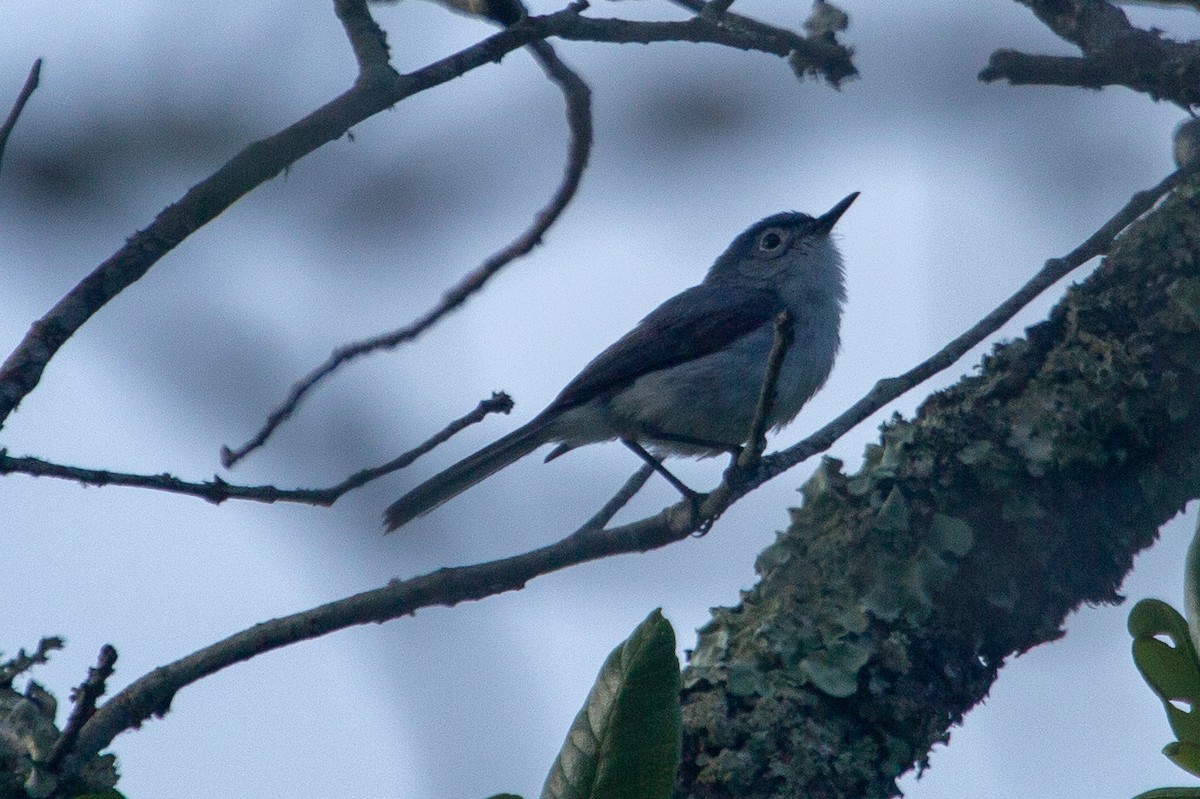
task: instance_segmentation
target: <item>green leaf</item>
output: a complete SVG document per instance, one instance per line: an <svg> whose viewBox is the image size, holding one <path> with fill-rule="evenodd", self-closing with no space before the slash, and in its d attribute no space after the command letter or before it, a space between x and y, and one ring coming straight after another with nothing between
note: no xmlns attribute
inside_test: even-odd
<svg viewBox="0 0 1200 799"><path fill-rule="evenodd" d="M1189 742L1173 742L1164 747L1163 752L1171 761L1181 768L1196 776L1200 776L1200 746Z"/></svg>
<svg viewBox="0 0 1200 799"><path fill-rule="evenodd" d="M127 799L123 794L115 789L105 789L105 790L72 797L72 799Z"/></svg>
<svg viewBox="0 0 1200 799"><path fill-rule="evenodd" d="M1190 787L1177 787L1173 788L1163 788L1153 789L1136 795L1133 799L1200 799L1200 788Z"/></svg>
<svg viewBox="0 0 1200 799"><path fill-rule="evenodd" d="M1181 743L1200 744L1200 666L1186 620L1171 606L1158 600L1146 599L1137 603L1130 613L1128 627L1133 637L1133 658L1143 677L1163 702L1172 730ZM1180 708L1176 703L1187 705L1187 709Z"/></svg>
<svg viewBox="0 0 1200 799"><path fill-rule="evenodd" d="M607 658L587 699L576 718L543 787L541 799L669 799L672 793L681 747L680 672L673 629L656 609Z"/></svg>
<svg viewBox="0 0 1200 799"><path fill-rule="evenodd" d="M1200 637L1198 627L1200 623L1200 522L1189 546L1185 560L1185 592L1184 611L1189 624L1191 641L1195 649L1200 649Z"/></svg>

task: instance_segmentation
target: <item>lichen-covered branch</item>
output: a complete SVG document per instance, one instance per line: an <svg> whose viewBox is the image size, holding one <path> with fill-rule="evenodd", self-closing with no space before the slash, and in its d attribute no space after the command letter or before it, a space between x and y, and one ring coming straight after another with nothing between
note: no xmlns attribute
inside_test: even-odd
<svg viewBox="0 0 1200 799"><path fill-rule="evenodd" d="M914 765L985 695L1006 657L1059 637L1064 616L1084 602L1113 602L1136 553L1154 540L1157 529L1200 490L1200 183L1194 178L1126 232L1097 272L1067 293L1048 319L985 358L981 372L926 400L914 420L893 419L857 474L844 474L838 461L828 460L804 488L804 502L786 532L758 558L761 580L737 607L718 610L704 629L685 675L685 742L680 797L883 797L897 795L895 779Z"/></svg>

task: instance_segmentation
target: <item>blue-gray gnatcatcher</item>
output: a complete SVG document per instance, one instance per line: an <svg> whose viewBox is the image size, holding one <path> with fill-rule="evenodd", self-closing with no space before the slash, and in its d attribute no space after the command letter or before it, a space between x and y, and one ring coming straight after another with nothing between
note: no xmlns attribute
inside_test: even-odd
<svg viewBox="0 0 1200 799"><path fill-rule="evenodd" d="M789 423L828 377L839 345L839 325L845 294L841 257L829 234L835 223L859 195L855 191L818 218L793 212L768 216L739 235L713 265L701 283L665 301L632 330L589 363L542 412L525 425L429 479L388 507L384 517L389 532L428 512L544 444L557 441L547 461L581 445L619 439L648 459L643 444L662 454L709 456L738 450L750 434L774 338L773 322L782 310L790 311L794 336L776 379L776 402L767 423L776 430Z"/></svg>

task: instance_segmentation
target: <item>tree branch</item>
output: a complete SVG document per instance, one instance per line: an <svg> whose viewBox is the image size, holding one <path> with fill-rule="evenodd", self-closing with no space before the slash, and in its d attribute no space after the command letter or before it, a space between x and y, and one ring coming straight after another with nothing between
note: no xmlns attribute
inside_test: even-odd
<svg viewBox="0 0 1200 799"><path fill-rule="evenodd" d="M289 502L329 507L345 494L387 474L407 466L466 427L478 422L491 413L509 413L514 403L505 392L496 392L465 416L453 421L442 430L415 448L380 466L362 470L331 487L316 489L283 489L268 485L248 486L232 484L215 475L212 481L196 482L186 481L167 473L152 475L116 472L63 465L28 456L18 457L8 455L6 450L0 449L0 474L21 473L37 477L49 477L75 481L87 486L120 485L199 497L217 505L231 498L267 503Z"/></svg>
<svg viewBox="0 0 1200 799"><path fill-rule="evenodd" d="M1170 100L1186 108L1200 103L1200 42L1182 43L1163 38L1160 32L1144 30L1131 25L1123 11L1103 0L1020 0L1060 37L1078 46L1083 53L1082 58L1031 55L1008 49L996 50L978 78L986 83L1006 78L1012 85L1062 85L1098 89L1108 85L1121 85L1147 94L1153 98Z"/></svg>
<svg viewBox="0 0 1200 799"><path fill-rule="evenodd" d="M710 19L732 29L778 40L781 48L787 50L778 54L788 56L790 65L799 78L822 76L833 88L838 88L844 80L856 77L858 73L852 61L854 50L837 42L832 32L806 37L785 29L775 27L751 18L724 10L720 6L710 7L710 3L705 0L671 0L676 4L695 12L699 19Z"/></svg>
<svg viewBox="0 0 1200 799"><path fill-rule="evenodd" d="M60 762L72 749L83 726L94 714L97 700L105 693L107 679L112 676L118 655L116 649L106 643L101 649L96 666L89 668L85 681L72 693L73 709L67 723L42 766L52 772L56 770Z"/></svg>

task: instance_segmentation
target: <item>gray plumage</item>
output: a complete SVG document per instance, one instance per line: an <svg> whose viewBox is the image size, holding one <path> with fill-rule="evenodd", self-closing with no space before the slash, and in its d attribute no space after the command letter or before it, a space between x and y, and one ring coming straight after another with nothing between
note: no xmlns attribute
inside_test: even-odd
<svg viewBox="0 0 1200 799"><path fill-rule="evenodd" d="M705 457L735 450L747 440L774 340L773 321L782 309L790 310L795 334L777 378L776 401L768 426L777 429L789 423L828 377L839 346L839 326L845 295L841 257L829 234L834 224L858 195L854 192L821 217L792 212L768 216L739 235L713 265L701 283L665 301L633 329L590 362L541 413L525 425L426 481L390 506L384 514L388 532L424 514L544 444L558 442L548 461L578 446L617 439L631 439L660 453Z"/></svg>

